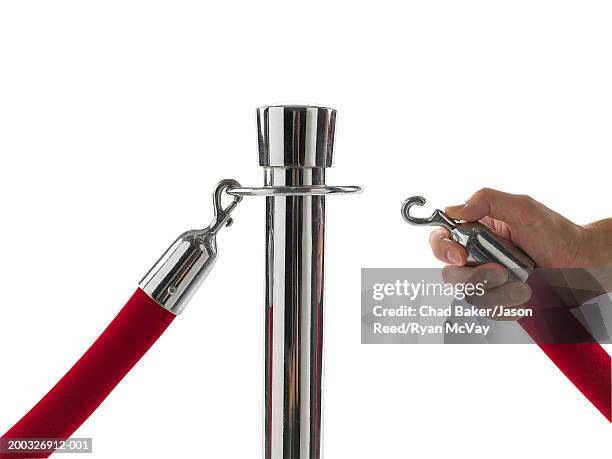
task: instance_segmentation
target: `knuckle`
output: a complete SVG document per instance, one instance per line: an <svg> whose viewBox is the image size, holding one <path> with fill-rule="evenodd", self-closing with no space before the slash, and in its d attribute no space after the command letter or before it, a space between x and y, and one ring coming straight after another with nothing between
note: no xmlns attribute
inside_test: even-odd
<svg viewBox="0 0 612 459"><path fill-rule="evenodd" d="M479 201L487 201L493 191L492 189L487 187L483 187L476 191L466 202L467 203L473 203Z"/></svg>
<svg viewBox="0 0 612 459"><path fill-rule="evenodd" d="M483 187L476 191L473 196L483 197L488 195L491 193L492 189L487 187Z"/></svg>

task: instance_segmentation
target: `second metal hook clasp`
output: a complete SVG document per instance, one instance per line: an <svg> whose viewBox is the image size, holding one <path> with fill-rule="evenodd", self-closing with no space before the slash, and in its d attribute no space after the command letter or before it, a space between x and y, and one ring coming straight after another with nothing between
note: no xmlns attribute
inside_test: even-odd
<svg viewBox="0 0 612 459"><path fill-rule="evenodd" d="M416 217L410 214L410 209L414 206L424 206L427 200L421 196L414 196L405 200L402 205L401 210L402 216L406 222L413 225L436 226L444 227L450 231L454 230L457 226L456 221L452 219L444 212L438 209L433 212L430 217L426 218L420 217Z"/></svg>

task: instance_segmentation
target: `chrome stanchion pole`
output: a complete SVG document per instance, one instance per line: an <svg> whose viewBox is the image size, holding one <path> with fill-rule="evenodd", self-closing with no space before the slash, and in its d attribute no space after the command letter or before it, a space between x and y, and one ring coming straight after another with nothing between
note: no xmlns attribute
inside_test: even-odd
<svg viewBox="0 0 612 459"><path fill-rule="evenodd" d="M321 446L322 383L324 272L325 195L297 196L270 196L266 198L266 286L265 305L266 309L265 430L265 459L296 458L319 458ZM321 107L274 106L259 108L258 113L259 151L260 165L265 168L265 187L325 185L325 168L331 166L336 112L332 109Z"/></svg>
<svg viewBox="0 0 612 459"><path fill-rule="evenodd" d="M329 186L325 184L325 169L332 165L336 111L327 107L304 105L276 105L257 109L259 156L260 165L264 167L264 186L256 188L239 187L227 192L237 196L266 196L266 276L265 313L265 459L308 459L321 457L322 411L325 206L325 195L360 192L360 186Z"/></svg>

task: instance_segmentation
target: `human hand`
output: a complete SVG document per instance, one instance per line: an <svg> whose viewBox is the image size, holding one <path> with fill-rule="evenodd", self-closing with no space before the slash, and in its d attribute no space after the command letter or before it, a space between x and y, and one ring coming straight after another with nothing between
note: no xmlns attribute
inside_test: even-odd
<svg viewBox="0 0 612 459"><path fill-rule="evenodd" d="M445 212L452 218L465 221L480 221L492 229L495 234L509 240L531 256L540 268L587 268L597 266L612 266L612 220L606 220L584 227L577 225L528 196L511 194L491 189L482 189L473 195L465 204L447 207ZM467 282L484 282L487 290L484 296L468 298L471 303L484 308L499 304L509 307L519 307L530 299L531 291L528 285L520 282L508 282L507 272L501 265L490 263L475 267L466 267L467 253L464 247L452 240L448 231L442 227L433 231L430 238L430 243L434 256L448 264L443 273L445 281L452 283Z"/></svg>

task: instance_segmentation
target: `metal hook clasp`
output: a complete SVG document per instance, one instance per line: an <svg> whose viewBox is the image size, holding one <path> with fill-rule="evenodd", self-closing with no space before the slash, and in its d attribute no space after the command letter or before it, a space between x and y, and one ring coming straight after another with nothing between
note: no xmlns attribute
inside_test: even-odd
<svg viewBox="0 0 612 459"><path fill-rule="evenodd" d="M223 193L232 188L237 188L241 186L240 183L233 179L224 179L217 184L213 193L214 218L208 228L214 235L222 228L226 226L228 227L233 224L233 220L230 215L231 213L242 200L243 196L233 196L233 200L228 206L224 208L222 202Z"/></svg>
<svg viewBox="0 0 612 459"><path fill-rule="evenodd" d="M440 226L445 228L451 231L456 228L456 222L441 210L437 209L433 212L429 218L423 218L410 215L410 210L412 206L424 206L427 200L421 196L414 196L405 200L402 205L401 212L404 220L410 224L415 225Z"/></svg>

